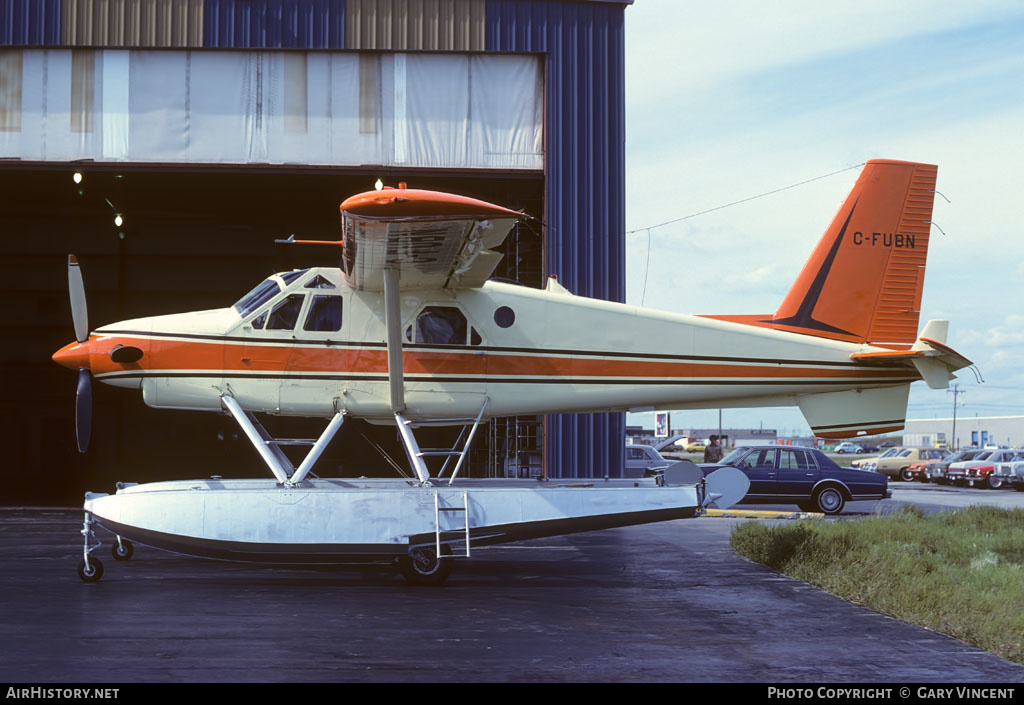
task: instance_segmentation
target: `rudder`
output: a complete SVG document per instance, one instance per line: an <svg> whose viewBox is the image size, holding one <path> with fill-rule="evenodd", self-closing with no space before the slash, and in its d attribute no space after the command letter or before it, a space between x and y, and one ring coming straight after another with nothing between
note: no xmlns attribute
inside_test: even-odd
<svg viewBox="0 0 1024 705"><path fill-rule="evenodd" d="M935 165L885 160L869 160L852 190L771 320L758 321L777 329L840 340L886 346L908 346L916 342L937 172Z"/></svg>

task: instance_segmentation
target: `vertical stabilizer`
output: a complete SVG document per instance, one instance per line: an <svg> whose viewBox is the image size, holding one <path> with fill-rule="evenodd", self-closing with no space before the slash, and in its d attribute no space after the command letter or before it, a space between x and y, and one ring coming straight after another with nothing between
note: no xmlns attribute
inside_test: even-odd
<svg viewBox="0 0 1024 705"><path fill-rule="evenodd" d="M769 323L773 328L845 341L894 346L910 345L916 342L937 170L933 165L873 159L867 163L851 192L801 271L796 281Z"/></svg>

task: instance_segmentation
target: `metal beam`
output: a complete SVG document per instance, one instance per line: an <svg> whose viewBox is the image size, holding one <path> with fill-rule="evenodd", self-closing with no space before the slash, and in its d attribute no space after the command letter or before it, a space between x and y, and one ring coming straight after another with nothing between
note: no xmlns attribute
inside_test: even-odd
<svg viewBox="0 0 1024 705"><path fill-rule="evenodd" d="M401 413L396 413L395 416L402 441L411 465L420 483L425 485L429 480L429 473L409 422Z"/></svg>
<svg viewBox="0 0 1024 705"><path fill-rule="evenodd" d="M264 430L261 434L262 427L257 428L259 424L245 412L235 398L225 393L221 398L223 406L230 412L279 482L283 484L287 484L289 474L293 469L290 462L282 453L280 458L277 453L278 449L269 442L271 440Z"/></svg>
<svg viewBox="0 0 1024 705"><path fill-rule="evenodd" d="M397 268L387 267L383 271L384 283L385 313L391 410L396 414L405 412L401 327L401 310L399 284L399 272Z"/></svg>
<svg viewBox="0 0 1024 705"><path fill-rule="evenodd" d="M303 481L318 459L334 437L344 422L344 412L337 412L316 442L301 463L299 467L288 481L287 485L295 485Z"/></svg>

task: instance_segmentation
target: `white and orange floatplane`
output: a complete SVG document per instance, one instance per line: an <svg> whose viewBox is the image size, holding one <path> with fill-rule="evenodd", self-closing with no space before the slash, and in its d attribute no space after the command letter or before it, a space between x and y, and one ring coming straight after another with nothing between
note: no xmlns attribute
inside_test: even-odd
<svg viewBox="0 0 1024 705"><path fill-rule="evenodd" d="M53 359L79 373L76 431L80 450L89 442L91 380L140 390L149 407L228 412L250 439L274 477L263 480L207 480L120 485L115 495L86 494L82 577L89 582L102 574L92 527L96 523L116 535L115 558L131 556L131 541L192 555L247 561L290 562L395 561L411 583L443 583L455 555L470 555L471 546L699 515L705 506L725 507L743 498L748 480L729 467L707 476L686 461L656 478L569 483L458 478L467 450L480 423L490 417L559 413L797 405L818 437L843 438L902 429L910 384L923 378L933 389L947 386L953 372L971 363L945 345L947 321L931 321L917 334L937 168L923 163L870 160L776 313L750 316L679 315L572 295L552 276L543 290L489 280L500 257L494 250L524 214L470 198L402 187L359 194L341 203L340 268L315 267L279 273L263 281L230 308L124 321L89 331L82 278L74 256L68 262L76 341L56 352ZM314 479L309 472L347 417L396 425L416 478ZM327 426L297 468L280 448L291 441L272 438L258 421L257 413L328 418ZM466 426L454 449L420 449L413 429L430 423ZM444 455L444 467L432 477L426 457Z"/></svg>

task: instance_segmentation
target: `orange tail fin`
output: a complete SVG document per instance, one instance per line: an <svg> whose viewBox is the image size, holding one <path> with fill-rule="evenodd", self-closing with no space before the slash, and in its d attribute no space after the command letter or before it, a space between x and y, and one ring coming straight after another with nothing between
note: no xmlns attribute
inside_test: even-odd
<svg viewBox="0 0 1024 705"><path fill-rule="evenodd" d="M888 160L870 160L775 314L770 316L713 316L716 318L838 340L896 347L909 346L916 342L937 170L937 166Z"/></svg>

